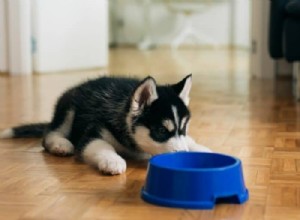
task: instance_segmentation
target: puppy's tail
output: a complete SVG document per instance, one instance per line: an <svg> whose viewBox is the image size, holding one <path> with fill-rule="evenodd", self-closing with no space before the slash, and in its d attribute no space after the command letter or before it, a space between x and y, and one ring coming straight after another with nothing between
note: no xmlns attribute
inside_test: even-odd
<svg viewBox="0 0 300 220"><path fill-rule="evenodd" d="M49 125L49 123L34 123L36 124L32 124L22 125L11 128L6 129L2 131L0 131L0 139L11 138L38 138L43 136Z"/></svg>

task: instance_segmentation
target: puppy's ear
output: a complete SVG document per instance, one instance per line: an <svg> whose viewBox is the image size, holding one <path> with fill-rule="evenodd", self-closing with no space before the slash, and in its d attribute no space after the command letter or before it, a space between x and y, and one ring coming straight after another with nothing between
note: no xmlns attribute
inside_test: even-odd
<svg viewBox="0 0 300 220"><path fill-rule="evenodd" d="M182 80L181 81L174 85L172 85L172 87L174 90L182 100L185 104L187 106L188 106L190 98L189 99L189 95L192 85L192 74L190 74L187 76Z"/></svg>
<svg viewBox="0 0 300 220"><path fill-rule="evenodd" d="M150 76L146 78L145 78L135 90L132 97L131 102L131 110L134 115L138 115L144 108L145 106L149 106L154 101L158 98L158 96L156 88L156 84L155 80L151 77Z"/></svg>

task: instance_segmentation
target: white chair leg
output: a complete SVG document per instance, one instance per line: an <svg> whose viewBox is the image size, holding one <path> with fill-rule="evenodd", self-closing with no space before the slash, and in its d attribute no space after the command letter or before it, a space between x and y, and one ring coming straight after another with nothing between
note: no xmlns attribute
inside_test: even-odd
<svg viewBox="0 0 300 220"><path fill-rule="evenodd" d="M171 48L174 50L178 49L178 48L188 37L192 37L198 42L196 43L200 43L202 42L213 46L213 48L217 48L217 47L219 44L219 42L212 37L198 31L198 28L195 28L193 25L192 15L183 15L184 23L180 26L183 27L176 35L175 39L171 42Z"/></svg>
<svg viewBox="0 0 300 220"><path fill-rule="evenodd" d="M190 34L191 32L190 28L185 28L173 41L171 45L173 50L179 49L178 48Z"/></svg>
<svg viewBox="0 0 300 220"><path fill-rule="evenodd" d="M178 48L183 42L189 34L192 20L191 19L190 15L186 15L182 14L182 17L183 21L179 30L177 31L175 39L171 42L171 48L174 50L178 49Z"/></svg>
<svg viewBox="0 0 300 220"><path fill-rule="evenodd" d="M201 41L207 44L211 45L215 48L220 44L213 38L212 37L200 32L198 32L194 27L191 31L191 33L200 43Z"/></svg>

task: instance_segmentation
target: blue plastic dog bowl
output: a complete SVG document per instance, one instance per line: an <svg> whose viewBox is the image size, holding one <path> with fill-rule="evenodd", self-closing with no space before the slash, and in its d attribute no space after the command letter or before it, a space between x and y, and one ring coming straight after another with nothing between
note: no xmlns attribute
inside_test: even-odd
<svg viewBox="0 0 300 220"><path fill-rule="evenodd" d="M141 197L146 201L150 203L162 206L182 208L193 209L212 209L216 203L230 203L241 204L247 201L249 197L248 192L244 183L241 161L236 158L222 154L212 153L184 152L179 152L175 153L168 153L155 156L151 158L148 165L147 178L141 192Z"/></svg>

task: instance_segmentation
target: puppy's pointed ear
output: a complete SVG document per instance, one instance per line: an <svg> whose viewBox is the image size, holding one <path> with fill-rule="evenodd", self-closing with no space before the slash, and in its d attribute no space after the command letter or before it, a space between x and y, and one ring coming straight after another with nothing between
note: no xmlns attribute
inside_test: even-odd
<svg viewBox="0 0 300 220"><path fill-rule="evenodd" d="M155 80L151 77L150 76L146 78L145 78L135 90L132 97L131 104L131 110L134 115L137 115L143 110L145 106L149 106L154 101L158 98L158 96L156 88L156 84Z"/></svg>
<svg viewBox="0 0 300 220"><path fill-rule="evenodd" d="M181 81L174 85L172 85L172 87L174 90L182 100L185 104L187 106L188 106L190 98L189 99L189 95L192 85L192 74L190 74L187 76L182 80Z"/></svg>

